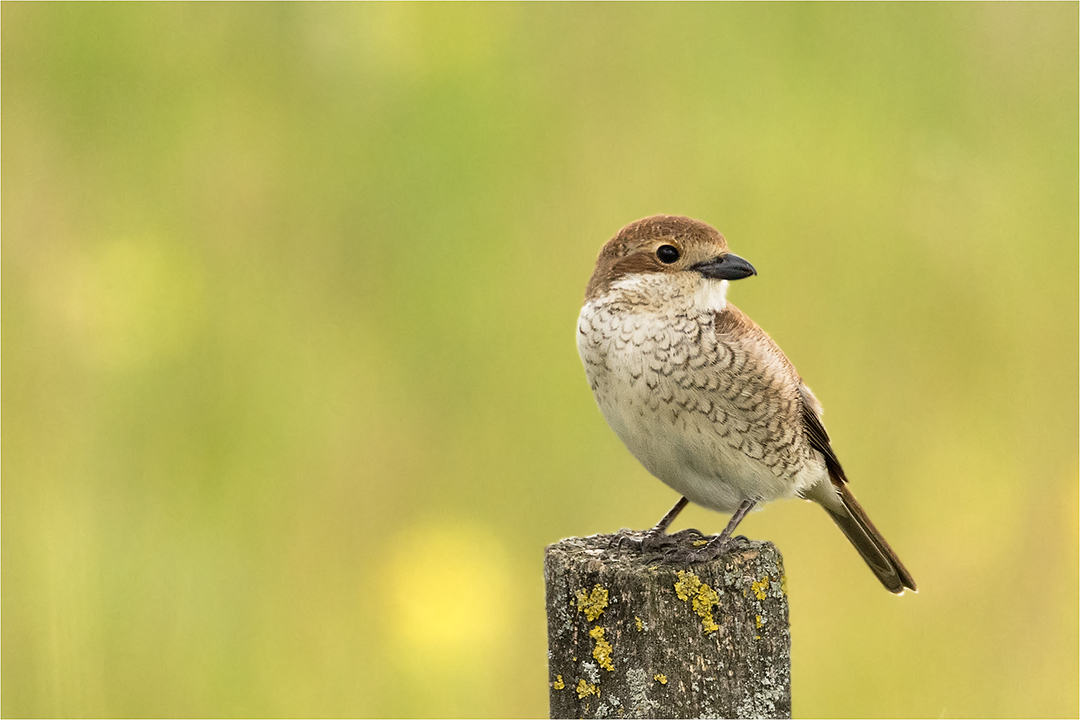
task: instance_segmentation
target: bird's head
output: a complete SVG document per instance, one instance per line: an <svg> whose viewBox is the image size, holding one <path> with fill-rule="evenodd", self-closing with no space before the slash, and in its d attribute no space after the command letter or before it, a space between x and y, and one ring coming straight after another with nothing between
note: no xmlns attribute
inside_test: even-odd
<svg viewBox="0 0 1080 720"><path fill-rule="evenodd" d="M756 271L749 262L729 252L726 241L720 233L706 223L680 216L657 215L633 222L625 227L604 245L586 291L586 302L603 297L614 291L667 295L696 296L701 302L715 310L723 310L727 281L755 275Z"/></svg>

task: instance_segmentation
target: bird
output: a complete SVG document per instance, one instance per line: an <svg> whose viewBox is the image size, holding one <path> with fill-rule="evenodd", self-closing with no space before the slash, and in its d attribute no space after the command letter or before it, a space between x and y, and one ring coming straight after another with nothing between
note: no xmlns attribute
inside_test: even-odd
<svg viewBox="0 0 1080 720"><path fill-rule="evenodd" d="M705 222L677 215L655 215L628 224L603 246L588 284L577 325L578 350L594 397L607 422L633 456L654 476L683 496L647 535L660 538L688 502L732 516L724 531L708 544L714 553L725 550L738 523L757 505L785 498L803 498L821 505L885 587L895 594L918 590L912 577L853 495L822 420L822 406L777 344L751 319L726 299L729 282L758 274L749 262L730 252L724 236Z"/></svg>

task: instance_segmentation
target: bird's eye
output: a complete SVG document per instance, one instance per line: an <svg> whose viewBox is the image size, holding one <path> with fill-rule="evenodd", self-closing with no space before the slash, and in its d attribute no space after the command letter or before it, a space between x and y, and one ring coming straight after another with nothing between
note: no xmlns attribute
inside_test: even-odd
<svg viewBox="0 0 1080 720"><path fill-rule="evenodd" d="M674 246L665 244L657 248L656 252L656 256L662 263L671 264L679 260L680 256L679 250Z"/></svg>

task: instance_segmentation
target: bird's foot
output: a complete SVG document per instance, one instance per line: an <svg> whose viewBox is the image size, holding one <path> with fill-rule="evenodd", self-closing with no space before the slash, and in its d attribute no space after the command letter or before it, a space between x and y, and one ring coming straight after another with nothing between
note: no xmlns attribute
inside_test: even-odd
<svg viewBox="0 0 1080 720"><path fill-rule="evenodd" d="M646 555L656 555L667 557L685 554L690 543L701 538L701 533L696 530L685 530L672 534L668 534L656 528L644 531L640 531L623 528L611 537L610 547L621 549L631 549Z"/></svg>
<svg viewBox="0 0 1080 720"><path fill-rule="evenodd" d="M694 549L690 550L687 558L689 562L708 562L713 561L730 552L751 542L746 537L741 535L733 537L720 535L707 540L694 542Z"/></svg>
<svg viewBox="0 0 1080 720"><path fill-rule="evenodd" d="M646 531L637 531L624 528L611 537L610 547L635 551L647 556L660 557L667 561L679 563L706 562L712 561L729 552L750 543L745 536L727 537L721 535L705 536L698 529L688 528L672 534L667 534L654 528Z"/></svg>
<svg viewBox="0 0 1080 720"><path fill-rule="evenodd" d="M654 528L645 532L642 538L641 549L643 553L666 555L677 549L678 543L678 539L664 532Z"/></svg>
<svg viewBox="0 0 1080 720"><path fill-rule="evenodd" d="M609 547L616 549L630 549L638 551L642 551L644 545L645 533L626 528L622 528L618 532L611 536Z"/></svg>

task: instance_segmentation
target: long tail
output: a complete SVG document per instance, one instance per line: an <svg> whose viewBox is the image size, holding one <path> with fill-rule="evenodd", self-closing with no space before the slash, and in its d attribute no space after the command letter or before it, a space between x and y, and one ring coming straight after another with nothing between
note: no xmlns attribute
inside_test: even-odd
<svg viewBox="0 0 1080 720"><path fill-rule="evenodd" d="M870 568L889 591L901 595L906 588L917 592L916 583L887 542L870 520L861 506L843 483L829 483L836 492L840 503L818 501L849 540L853 544Z"/></svg>

